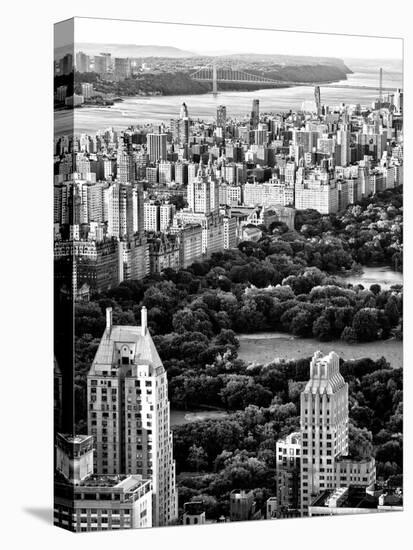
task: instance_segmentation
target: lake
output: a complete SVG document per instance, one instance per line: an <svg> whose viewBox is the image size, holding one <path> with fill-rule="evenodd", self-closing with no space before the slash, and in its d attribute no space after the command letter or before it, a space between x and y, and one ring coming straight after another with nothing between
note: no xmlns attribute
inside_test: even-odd
<svg viewBox="0 0 413 550"><path fill-rule="evenodd" d="M324 354L334 351L341 357L346 360L358 359L367 357L376 360L384 356L393 368L403 367L403 343L395 338L384 341L350 344L340 340L328 342L320 342L316 339L296 337L286 333L274 332L267 332L254 334L237 334L240 344L238 356L246 362L268 363L276 359L290 360L311 357L318 349Z"/></svg>
<svg viewBox="0 0 413 550"><path fill-rule="evenodd" d="M171 409L170 414L170 424L172 428L175 426L183 425L187 423L206 420L214 419L219 419L226 418L229 414L224 410L207 410L185 411L181 410Z"/></svg>
<svg viewBox="0 0 413 550"><path fill-rule="evenodd" d="M392 285L399 284L403 285L403 274L392 270L390 267L384 266L382 267L363 267L363 272L360 274L355 274L348 277L338 277L343 281L354 285L361 284L368 289L373 284L379 284L383 290L388 290Z"/></svg>
<svg viewBox="0 0 413 550"><path fill-rule="evenodd" d="M403 342L392 338L391 340L351 344L339 340L328 342L320 342L316 339L296 337L287 333L275 332L264 332L255 334L241 334L237 335L240 342L239 357L247 362L268 363L276 358L287 360L305 358L313 355L318 350L326 354L334 350L345 360L359 359L366 357L376 360L384 356L394 369L403 366ZM363 267L363 272L347 277L340 277L341 280L354 285L361 284L367 288L373 283L379 284L384 290L395 284L403 284L403 274L395 271L388 267Z"/></svg>

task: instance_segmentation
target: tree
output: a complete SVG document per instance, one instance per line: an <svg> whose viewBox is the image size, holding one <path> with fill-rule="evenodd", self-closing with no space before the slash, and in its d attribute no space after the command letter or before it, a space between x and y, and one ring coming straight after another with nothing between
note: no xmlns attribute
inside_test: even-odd
<svg viewBox="0 0 413 550"><path fill-rule="evenodd" d="M345 327L343 331L340 336L341 340L345 341L351 344L357 342L357 335L355 331L352 327Z"/></svg>
<svg viewBox="0 0 413 550"><path fill-rule="evenodd" d="M177 211L187 207L189 205L188 204L183 195L179 194L172 194L169 198L169 202L174 205L175 205Z"/></svg>
<svg viewBox="0 0 413 550"><path fill-rule="evenodd" d="M373 449L372 440L372 433L365 428L359 428L355 426L350 421L349 426L349 454L353 457L358 459L362 459L367 458L372 456Z"/></svg>
<svg viewBox="0 0 413 550"><path fill-rule="evenodd" d="M321 341L329 341L333 339L332 328L330 322L325 315L321 315L313 324L312 330L313 336Z"/></svg>
<svg viewBox="0 0 413 550"><path fill-rule="evenodd" d="M384 311L385 315L389 322L391 326L394 326L398 324L400 319L400 313L398 307L398 301L396 297L394 296L390 296L388 300L384 309Z"/></svg>
<svg viewBox="0 0 413 550"><path fill-rule="evenodd" d="M363 342L372 341L377 339L378 335L379 328L378 317L378 310L371 308L363 308L356 313L353 319L352 327L356 335L358 341Z"/></svg>
<svg viewBox="0 0 413 550"><path fill-rule="evenodd" d="M208 458L206 453L204 449L200 446L194 445L190 446L187 462L189 466L197 472L204 469L208 466Z"/></svg>

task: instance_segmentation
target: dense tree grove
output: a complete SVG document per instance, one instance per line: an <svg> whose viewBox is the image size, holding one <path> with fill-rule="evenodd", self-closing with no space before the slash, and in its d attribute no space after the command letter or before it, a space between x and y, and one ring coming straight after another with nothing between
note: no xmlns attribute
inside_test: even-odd
<svg viewBox="0 0 413 550"><path fill-rule="evenodd" d="M349 251L353 260L361 265L391 265L395 270L402 271L403 263L403 186L380 192L356 205L349 206L345 212L338 215L322 216L317 211L309 211L299 212L296 219L296 229L307 237L318 237L324 234L339 235L345 249Z"/></svg>

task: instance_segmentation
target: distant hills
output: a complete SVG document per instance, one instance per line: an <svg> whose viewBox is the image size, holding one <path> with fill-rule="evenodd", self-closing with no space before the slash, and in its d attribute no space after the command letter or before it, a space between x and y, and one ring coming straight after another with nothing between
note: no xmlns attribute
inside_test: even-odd
<svg viewBox="0 0 413 550"><path fill-rule="evenodd" d="M98 55L102 52L111 53L112 56L117 57L164 57L177 58L194 57L198 55L196 53L169 46L145 45L123 44L97 43L76 43L76 51L82 51L89 55Z"/></svg>
<svg viewBox="0 0 413 550"><path fill-rule="evenodd" d="M305 66L318 65L332 65L337 67L341 66L341 67L345 66L343 60L339 58L320 56L303 56L279 54L258 54L246 53L244 54L234 54L222 56L229 59L234 58L248 62L270 62L276 64L288 66L307 65Z"/></svg>
<svg viewBox="0 0 413 550"><path fill-rule="evenodd" d="M337 67L344 67L344 61L338 58L322 56L321 57L271 54L241 53L226 53L218 54L198 53L170 46L125 44L97 43L80 42L76 44L76 51L82 51L89 55L98 55L103 52L109 53L115 57L155 57L178 58L185 58L200 57L204 58L217 56L221 58L234 59L246 62L270 62L275 64L292 66L303 65L333 65Z"/></svg>

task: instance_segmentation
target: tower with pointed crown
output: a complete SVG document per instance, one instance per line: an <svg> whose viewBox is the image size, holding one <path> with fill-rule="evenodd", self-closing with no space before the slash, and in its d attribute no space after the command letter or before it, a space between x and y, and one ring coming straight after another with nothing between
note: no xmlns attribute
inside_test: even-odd
<svg viewBox="0 0 413 550"><path fill-rule="evenodd" d="M310 379L301 395L301 423L302 445L301 476L301 512L305 514L313 496L324 490L336 488L335 474L336 462L338 458L348 453L348 386L339 371L339 357L334 351L325 356L319 351L313 355L310 367Z"/></svg>
<svg viewBox="0 0 413 550"><path fill-rule="evenodd" d="M107 310L106 327L88 375L87 386L88 408L88 433L94 436L96 449L95 458L95 473L100 474L139 474L148 479L152 479L153 489L153 524L160 526L170 524L177 516L177 496L175 480L175 465L172 448L172 434L170 430L170 409L168 397L168 385L166 373L147 326L147 311L144 306L141 311L141 326L113 326L111 307Z"/></svg>

